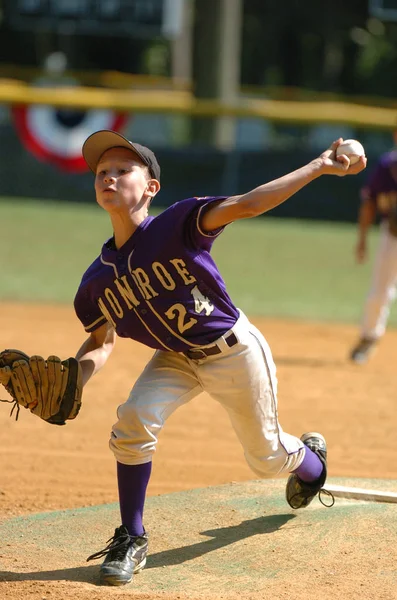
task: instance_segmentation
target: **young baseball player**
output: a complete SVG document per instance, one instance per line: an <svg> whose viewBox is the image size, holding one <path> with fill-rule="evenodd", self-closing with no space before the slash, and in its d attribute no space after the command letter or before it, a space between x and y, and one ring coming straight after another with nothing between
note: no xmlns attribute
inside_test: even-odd
<svg viewBox="0 0 397 600"><path fill-rule="evenodd" d="M342 140L338 140L317 158L299 169L239 196L189 198L175 203L156 217L148 216L149 205L160 189L160 168L153 152L111 131L97 131L83 145L83 156L94 174L97 203L109 214L114 235L104 243L100 254L84 274L75 298L75 311L89 336L76 355L81 366L84 384L105 364L114 346L116 335L133 339L152 348L154 355L134 385L127 401L118 408L117 421L111 431L110 446L116 459L121 523L106 547L87 559L106 557L100 569L100 583L107 585L124 585L145 566L149 538L143 524L145 496L158 437L166 420L174 411L204 390L222 404L241 443L249 466L259 478L272 478L282 473L290 474L286 485L286 500L293 509L306 507L319 492L327 478L325 437L318 433L307 433L298 438L283 431L278 421L276 371L270 349L263 336L229 297L223 280L211 256L211 246L227 225L237 220L258 216L280 204L319 176L356 174L366 167L365 156L354 167L344 155L336 160L335 151Z"/></svg>
<svg viewBox="0 0 397 600"><path fill-rule="evenodd" d="M396 295L397 271L397 149L390 152L383 154L370 174L365 186L361 190L361 202L358 221L358 239L356 247L356 259L358 263L363 263L367 257L367 234L376 217L380 216L380 239L372 276L372 280L365 304L362 319L360 337L350 354L351 360L358 364L365 363L373 352L379 339L384 335L390 310L390 306ZM397 131L394 131L394 141L397 147Z"/></svg>

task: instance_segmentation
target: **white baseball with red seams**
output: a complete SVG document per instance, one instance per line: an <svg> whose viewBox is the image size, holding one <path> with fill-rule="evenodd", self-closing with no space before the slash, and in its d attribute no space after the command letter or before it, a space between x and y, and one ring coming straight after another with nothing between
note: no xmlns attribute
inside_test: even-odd
<svg viewBox="0 0 397 600"><path fill-rule="evenodd" d="M336 156L345 155L350 159L350 164L352 165L358 162L361 156L365 156L365 150L362 144L358 140L352 139L347 139L342 142L336 149Z"/></svg>

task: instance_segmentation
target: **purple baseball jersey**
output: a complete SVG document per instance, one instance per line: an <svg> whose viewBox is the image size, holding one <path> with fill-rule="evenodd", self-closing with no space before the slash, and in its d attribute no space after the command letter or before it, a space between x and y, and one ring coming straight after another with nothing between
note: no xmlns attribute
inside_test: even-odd
<svg viewBox="0 0 397 600"><path fill-rule="evenodd" d="M204 198L191 198L175 203L156 217L148 216L123 246L117 251L112 237L103 245L101 254L85 272L74 301L75 311L87 332L92 332L107 321L113 326L119 336L133 339L155 349L183 352L194 346L207 345L222 335L234 325L239 315L226 290L226 286L210 253L213 242L224 228L210 233L203 232L200 228L200 216L213 203L225 197L208 197Z"/></svg>
<svg viewBox="0 0 397 600"><path fill-rule="evenodd" d="M377 163L376 167L370 175L365 186L362 188L362 198L371 200L374 204L379 212L382 218L388 218L395 212L397 204L397 149L393 151L383 154Z"/></svg>

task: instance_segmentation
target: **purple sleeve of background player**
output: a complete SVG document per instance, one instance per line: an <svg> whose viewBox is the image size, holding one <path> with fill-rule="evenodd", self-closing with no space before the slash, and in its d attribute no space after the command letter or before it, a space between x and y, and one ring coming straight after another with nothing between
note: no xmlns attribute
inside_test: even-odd
<svg viewBox="0 0 397 600"><path fill-rule="evenodd" d="M384 166L379 162L376 167L369 177L366 183L362 189L362 196L364 200L368 199L375 203L377 195L380 190L382 185L382 181L385 176L385 170Z"/></svg>
<svg viewBox="0 0 397 600"><path fill-rule="evenodd" d="M390 169L391 153L387 153L382 155L375 168L370 174L365 185L362 187L361 194L362 200L371 200L375 205L378 194L388 189L388 183L390 179Z"/></svg>

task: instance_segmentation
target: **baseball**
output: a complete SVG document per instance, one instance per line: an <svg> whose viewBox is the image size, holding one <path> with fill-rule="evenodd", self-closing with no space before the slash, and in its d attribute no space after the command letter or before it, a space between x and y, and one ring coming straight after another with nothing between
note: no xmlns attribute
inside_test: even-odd
<svg viewBox="0 0 397 600"><path fill-rule="evenodd" d="M357 140L351 139L347 139L342 142L336 149L336 157L343 154L347 156L350 160L350 164L352 165L358 162L361 156L365 156L365 151L363 145Z"/></svg>

